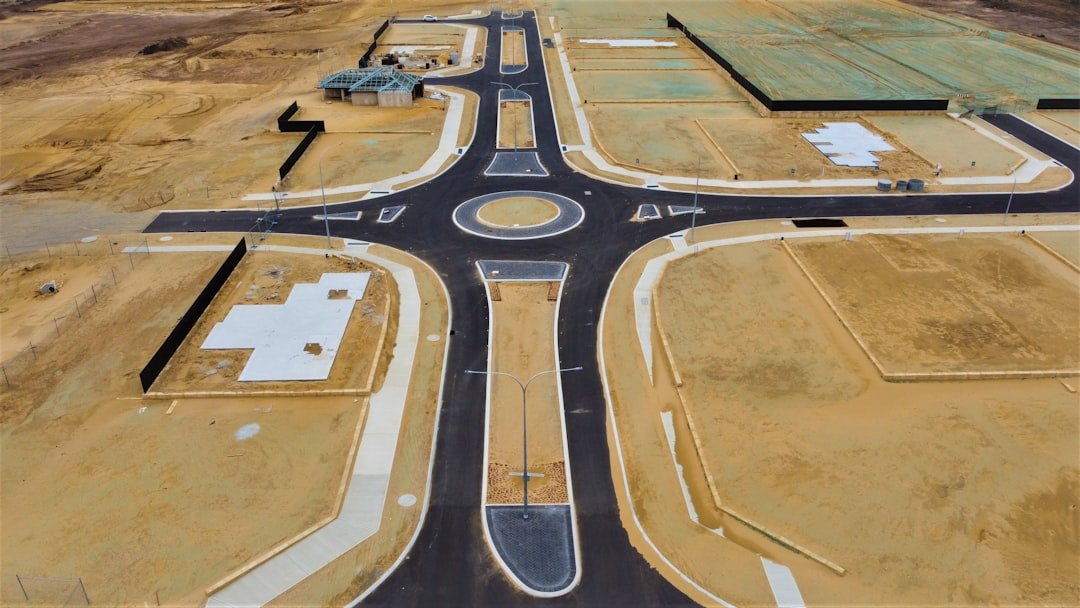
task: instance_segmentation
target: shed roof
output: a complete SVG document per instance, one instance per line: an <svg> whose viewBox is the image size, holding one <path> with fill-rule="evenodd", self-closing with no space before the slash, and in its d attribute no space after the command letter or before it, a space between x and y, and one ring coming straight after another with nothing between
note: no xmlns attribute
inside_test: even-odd
<svg viewBox="0 0 1080 608"><path fill-rule="evenodd" d="M383 66L370 68L354 68L342 70L331 75L322 80L317 86L322 89L346 89L350 92L410 91L421 81L421 77L399 70L391 66Z"/></svg>

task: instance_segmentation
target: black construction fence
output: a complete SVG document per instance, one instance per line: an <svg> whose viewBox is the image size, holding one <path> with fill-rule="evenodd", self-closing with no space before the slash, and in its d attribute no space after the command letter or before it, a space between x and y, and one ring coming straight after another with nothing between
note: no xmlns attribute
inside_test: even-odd
<svg viewBox="0 0 1080 608"><path fill-rule="evenodd" d="M320 132L325 132L325 121L295 120L290 120L299 110L298 102L294 101L277 119L279 131L284 132L302 132L306 133L300 142L279 168L279 179L283 180Z"/></svg>
<svg viewBox="0 0 1080 608"><path fill-rule="evenodd" d="M1080 98L1043 98L1038 100L1036 109L1043 110L1080 110Z"/></svg>
<svg viewBox="0 0 1080 608"><path fill-rule="evenodd" d="M314 129L320 132L325 132L325 121L295 120L290 119L300 110L298 104L295 100L277 119L277 124L280 132L307 132Z"/></svg>
<svg viewBox="0 0 1080 608"><path fill-rule="evenodd" d="M371 56L378 44L378 39L385 31L391 23L391 19L387 19L374 33L373 40L365 52L360 58L358 62L358 68L364 68L369 67Z"/></svg>
<svg viewBox="0 0 1080 608"><path fill-rule="evenodd" d="M719 65L741 86L766 108L770 111L779 112L869 111L945 111L949 103L948 99L851 99L829 100L776 100L771 98L744 76L728 61L714 49L691 32L684 24L671 14L667 13L668 27L679 29L703 52Z"/></svg>
<svg viewBox="0 0 1080 608"><path fill-rule="evenodd" d="M198 321L247 252L246 240L241 239L171 332L141 371L139 376L143 392L147 392L187 337Z"/></svg>

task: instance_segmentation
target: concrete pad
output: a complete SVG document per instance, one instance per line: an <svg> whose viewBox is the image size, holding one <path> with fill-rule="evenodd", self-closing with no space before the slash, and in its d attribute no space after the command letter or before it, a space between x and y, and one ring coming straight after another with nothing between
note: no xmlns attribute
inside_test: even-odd
<svg viewBox="0 0 1080 608"><path fill-rule="evenodd" d="M855 167L876 167L880 160L871 152L882 151L891 151L896 150L882 138L856 122L827 122L824 127L814 132L801 134L803 137L836 165Z"/></svg>
<svg viewBox="0 0 1080 608"><path fill-rule="evenodd" d="M363 297L371 273L324 273L317 284L296 284L283 305L235 305L224 320L216 324L202 344L201 349L254 349L238 379L244 381L324 380L328 377L356 301ZM305 350L308 344L318 344L321 351L316 354ZM330 298L333 291L341 291L340 297Z"/></svg>

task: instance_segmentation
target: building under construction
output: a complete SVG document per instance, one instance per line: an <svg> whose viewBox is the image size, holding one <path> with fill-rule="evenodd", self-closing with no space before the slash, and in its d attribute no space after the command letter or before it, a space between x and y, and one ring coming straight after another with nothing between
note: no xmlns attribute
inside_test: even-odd
<svg viewBox="0 0 1080 608"><path fill-rule="evenodd" d="M423 81L422 77L407 73L392 66L345 69L324 78L317 86L324 91L324 99L332 99L349 100L356 105L388 107L404 107L411 106L414 99L423 96Z"/></svg>

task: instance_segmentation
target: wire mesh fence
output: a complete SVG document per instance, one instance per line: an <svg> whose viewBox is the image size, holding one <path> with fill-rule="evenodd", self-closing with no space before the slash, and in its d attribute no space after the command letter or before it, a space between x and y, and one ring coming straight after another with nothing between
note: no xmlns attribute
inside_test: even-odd
<svg viewBox="0 0 1080 608"><path fill-rule="evenodd" d="M51 325L51 331L32 340L28 340L15 354L4 359L0 366L0 381L6 387L17 386L18 380L37 360L47 346L75 327L84 316L114 289L145 260L152 254L147 240L126 240L106 239L87 243L81 242L47 243L44 247L10 253L6 247L0 259L0 265L5 268L34 262L43 258L61 258L67 256L94 256L106 258L108 263L106 271L86 288L72 295L64 290L63 284L47 283L42 285L36 297L49 298L62 298L66 303L52 312L45 322Z"/></svg>
<svg viewBox="0 0 1080 608"><path fill-rule="evenodd" d="M38 576L30 576L16 573L15 577L19 587L20 599L27 604L34 605L63 606L73 606L90 605L90 600L86 592L85 586L81 577L73 578Z"/></svg>

